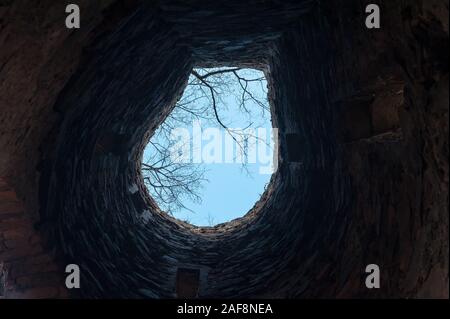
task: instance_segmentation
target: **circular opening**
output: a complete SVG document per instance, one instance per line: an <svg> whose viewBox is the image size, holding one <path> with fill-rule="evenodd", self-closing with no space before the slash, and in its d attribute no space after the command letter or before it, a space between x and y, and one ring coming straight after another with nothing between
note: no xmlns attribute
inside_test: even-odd
<svg viewBox="0 0 450 319"><path fill-rule="evenodd" d="M267 94L267 82L263 72L255 69L232 67L219 68L201 68L192 70L185 90L171 112L155 131L145 150L141 167L145 184L150 194L162 210L176 218L197 226L213 226L245 215L262 196L276 167L276 157L274 153L274 143L277 133L272 126L270 109Z"/></svg>

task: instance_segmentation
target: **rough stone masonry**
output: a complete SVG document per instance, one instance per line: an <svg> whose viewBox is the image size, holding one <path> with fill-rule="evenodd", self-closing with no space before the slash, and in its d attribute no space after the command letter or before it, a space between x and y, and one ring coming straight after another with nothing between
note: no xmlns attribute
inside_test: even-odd
<svg viewBox="0 0 450 319"><path fill-rule="evenodd" d="M79 29L64 28L66 1L0 1L0 244L0 298L47 298L70 297L99 298L177 298L177 287L184 287L191 297L256 298L448 298L448 0L378 1L381 12L381 29L367 29L364 22L367 0L297 1L254 0L244 1L167 0L158 2L113 0L77 1L83 19ZM160 211L146 191L140 173L140 159L148 138L170 111L185 86L192 66L249 66L263 70L268 80L273 125L279 129L280 143L279 168L262 198L244 217L215 227L199 228L174 219ZM68 290L64 287L65 265L74 263L81 267L81 289ZM367 289L363 282L365 265L379 264L382 276L380 289ZM193 270L196 276L191 287L177 281L179 269Z"/></svg>

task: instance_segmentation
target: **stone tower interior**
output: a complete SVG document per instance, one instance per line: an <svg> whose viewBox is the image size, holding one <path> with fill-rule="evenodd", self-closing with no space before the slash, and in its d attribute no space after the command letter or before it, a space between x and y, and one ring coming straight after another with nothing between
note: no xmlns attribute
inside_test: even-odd
<svg viewBox="0 0 450 319"><path fill-rule="evenodd" d="M243 1L170 0L164 1L80 0L81 29L64 28L66 1L7 1L0 1L0 298L448 298L448 58L449 54L448 1L377 1L381 9L381 29L367 29L364 23L368 1L253 0ZM279 167L263 197L244 217L212 227L194 227L162 213L145 189L140 171L140 160L148 138L174 107L193 67L231 66L251 67L265 71L269 86L269 97L274 127L279 129ZM69 291L64 285L65 265L80 265L82 288ZM382 273L381 289L367 289L363 282L367 264L378 264Z"/></svg>

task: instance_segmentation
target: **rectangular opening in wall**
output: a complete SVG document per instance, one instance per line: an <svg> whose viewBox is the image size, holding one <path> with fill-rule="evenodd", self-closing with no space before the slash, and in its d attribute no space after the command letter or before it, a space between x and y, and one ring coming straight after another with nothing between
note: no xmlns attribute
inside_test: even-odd
<svg viewBox="0 0 450 319"><path fill-rule="evenodd" d="M198 295L199 285L200 271L199 269L185 268L178 268L177 274L176 285L177 298L187 298L185 299L196 298Z"/></svg>

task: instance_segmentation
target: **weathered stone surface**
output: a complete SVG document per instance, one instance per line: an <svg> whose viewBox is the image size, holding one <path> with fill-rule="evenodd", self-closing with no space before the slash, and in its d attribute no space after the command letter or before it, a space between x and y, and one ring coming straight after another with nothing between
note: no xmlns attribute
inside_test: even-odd
<svg viewBox="0 0 450 319"><path fill-rule="evenodd" d="M448 1L381 1L383 28L369 31L364 25L364 1L290 1L190 1L169 0L155 4L119 1L81 1L86 26L79 31L69 31L59 25L64 17L63 2L54 6L46 0L32 13L42 18L36 27L29 22L30 7L13 1L0 9L0 60L0 175L10 179L0 178L0 260L9 272L7 297L62 297L68 294L62 283L63 265L58 265L48 248L54 249L65 264L76 263L82 268L82 297L176 297L177 268L199 269L199 297L336 297L340 298L363 297L448 297ZM245 217L211 228L198 228L176 220L159 210L143 186L139 163L146 142L182 92L191 68L196 65L223 65L230 64L263 68L269 80L274 125L281 130L279 169L263 197ZM364 287L364 268L369 263L377 263L382 271L382 289L369 290ZM300 136L294 160L288 159L289 136Z"/></svg>

